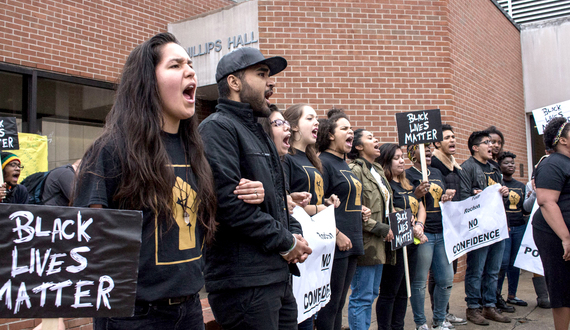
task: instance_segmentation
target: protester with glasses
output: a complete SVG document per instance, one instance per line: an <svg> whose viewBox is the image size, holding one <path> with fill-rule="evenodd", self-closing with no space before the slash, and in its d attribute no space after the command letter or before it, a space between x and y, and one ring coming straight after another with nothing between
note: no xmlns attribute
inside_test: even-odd
<svg viewBox="0 0 570 330"><path fill-rule="evenodd" d="M543 265L550 298L554 321L555 330L567 330L570 323L570 284L568 277L570 270L570 125L565 118L556 117L549 122L544 130L544 142L547 149L554 149L554 153L544 159L536 168L535 179L537 202L540 207L536 212L532 221L534 239L540 254Z"/></svg>
<svg viewBox="0 0 570 330"><path fill-rule="evenodd" d="M467 307L466 315L468 320L478 325L489 325L487 319L510 324L511 319L499 313L496 308L497 301L496 297L498 276L501 266L505 242L502 240L498 242L467 253L467 266L465 280L465 288ZM502 176L499 169L488 162L492 158L490 133L486 131L476 131L471 134L468 140L468 146L472 156L461 165L462 170L460 174L461 181L460 196L463 200L480 193L484 189L490 185L501 184L500 192L504 198L508 196L509 190L503 183Z"/></svg>
<svg viewBox="0 0 570 330"><path fill-rule="evenodd" d="M291 134L291 124L285 120L282 113L275 104L270 105L271 114L267 117L259 118L258 121L262 126L264 130L269 136L275 144L279 157L283 160L287 153L290 147ZM305 207L310 202L311 194L305 191L299 191L291 192L291 190L286 181L287 198L287 205L290 213L292 213L295 206ZM293 225L301 232L300 226L297 221L293 221ZM287 179L287 175L285 175L285 182Z"/></svg>
<svg viewBox="0 0 570 330"><path fill-rule="evenodd" d="M414 165L406 171L406 176L415 188L414 195L424 205L427 214L424 228L424 234L427 238L427 243L418 246L415 273L411 283L411 296L410 300L417 329L422 330L428 330L424 308L427 276L431 267L435 279L434 300L433 320L431 329L438 330L446 330L453 327L446 319L447 311L446 310L453 284L453 266L448 261L445 250L441 209L440 204L451 200L455 194L455 190L446 188L445 179L439 170L430 166L432 154L430 144L425 144L425 157L427 168L427 181L423 180L420 158L420 149L418 145L411 145L407 147L408 157Z"/></svg>
<svg viewBox="0 0 570 330"><path fill-rule="evenodd" d="M2 168L4 181L0 187L0 197L3 203L27 204L28 200L28 192L24 185L18 184L18 180L21 174L21 170L25 167L21 163L20 159L14 154L6 152L1 153Z"/></svg>

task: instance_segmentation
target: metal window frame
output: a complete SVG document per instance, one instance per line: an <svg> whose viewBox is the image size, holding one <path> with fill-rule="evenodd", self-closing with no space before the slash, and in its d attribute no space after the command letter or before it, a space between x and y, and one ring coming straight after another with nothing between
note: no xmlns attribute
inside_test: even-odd
<svg viewBox="0 0 570 330"><path fill-rule="evenodd" d="M38 126L37 107L37 100L38 78L41 78L81 85L111 90L116 90L117 84L113 83L74 76L39 70L34 68L27 67L0 62L0 71L19 74L23 74L22 117L22 131L26 133L37 133L39 130Z"/></svg>

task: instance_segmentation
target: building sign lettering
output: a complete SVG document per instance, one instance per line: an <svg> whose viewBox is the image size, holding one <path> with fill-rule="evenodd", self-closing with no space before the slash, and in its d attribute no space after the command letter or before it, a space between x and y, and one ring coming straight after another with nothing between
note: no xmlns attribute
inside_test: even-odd
<svg viewBox="0 0 570 330"><path fill-rule="evenodd" d="M195 46L187 47L186 49L188 53L191 58L197 57L211 53L211 51L220 52L224 47L222 39L216 39L218 40L208 42ZM252 32L230 37L227 38L227 49L230 50L238 48L240 46L244 46L252 44L258 42L253 31Z"/></svg>

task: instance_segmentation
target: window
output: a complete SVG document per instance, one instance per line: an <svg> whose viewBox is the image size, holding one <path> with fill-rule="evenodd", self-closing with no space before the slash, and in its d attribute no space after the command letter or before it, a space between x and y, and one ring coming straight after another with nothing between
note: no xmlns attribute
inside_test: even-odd
<svg viewBox="0 0 570 330"><path fill-rule="evenodd" d="M101 132L106 117L112 106L114 99L114 84L36 70L29 68L0 63L0 116L11 116L17 118L19 132L34 133L48 136L48 161L50 169L73 162L82 157L85 151Z"/></svg>
<svg viewBox="0 0 570 330"><path fill-rule="evenodd" d="M113 104L114 91L106 89L65 82L50 79L38 78L37 99L37 112L40 134L48 136L48 160L50 169L73 162L81 157L96 137L100 134L106 116Z"/></svg>

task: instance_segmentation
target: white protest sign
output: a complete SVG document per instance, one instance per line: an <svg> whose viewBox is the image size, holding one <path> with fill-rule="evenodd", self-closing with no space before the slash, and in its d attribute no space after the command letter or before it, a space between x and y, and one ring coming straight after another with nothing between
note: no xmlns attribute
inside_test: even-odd
<svg viewBox="0 0 570 330"><path fill-rule="evenodd" d="M531 214L530 214L526 229L516 258L514 264L515 267L526 270L533 273L537 274L544 275L544 271L542 262L536 245L533 236L532 220L536 211L539 209L538 205L535 201Z"/></svg>
<svg viewBox="0 0 570 330"><path fill-rule="evenodd" d="M502 197L499 191L501 184L496 184L486 188L482 192L463 201L441 203L443 230L445 241L445 247L448 260L450 262L471 251L493 244L509 237L508 232L507 220Z"/></svg>
<svg viewBox="0 0 570 330"><path fill-rule="evenodd" d="M570 120L570 100L555 104L554 104L536 109L532 111L533 115L537 128L539 134L542 135L544 129L550 120L557 117L564 117Z"/></svg>
<svg viewBox="0 0 570 330"><path fill-rule="evenodd" d="M309 318L328 303L330 299L330 279L334 257L336 241L336 226L334 212L334 206L329 206L328 208L311 217L300 207L295 208L292 216L301 224L303 231L303 235L312 249L312 253L304 263L297 264L301 275L300 277L293 276L293 292L297 302L298 308L298 323L299 323Z"/></svg>

